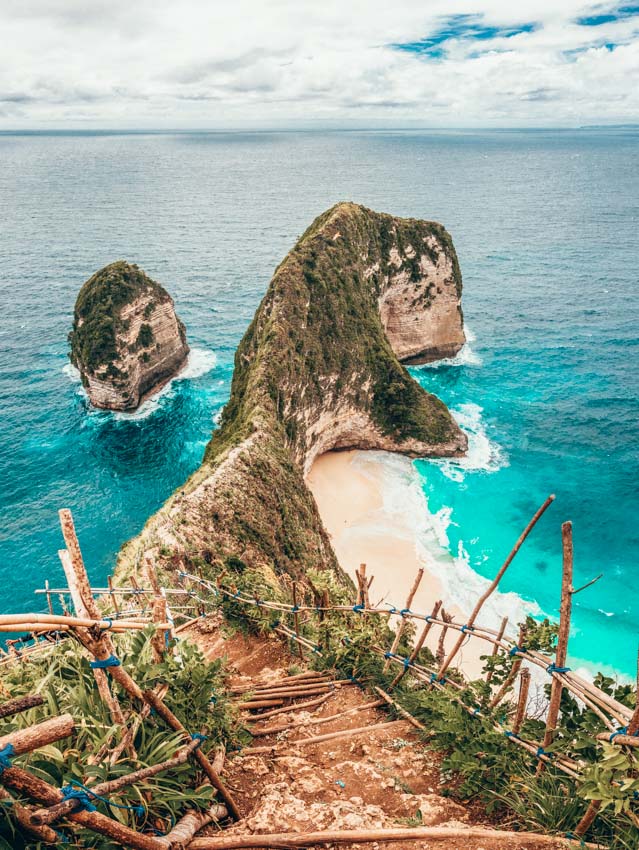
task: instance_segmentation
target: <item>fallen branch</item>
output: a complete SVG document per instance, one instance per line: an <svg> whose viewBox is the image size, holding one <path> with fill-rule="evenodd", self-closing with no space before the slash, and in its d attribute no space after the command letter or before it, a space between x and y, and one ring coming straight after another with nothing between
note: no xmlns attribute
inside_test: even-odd
<svg viewBox="0 0 639 850"><path fill-rule="evenodd" d="M26 710L44 704L44 698L39 695L28 695L21 697L15 698L7 702L0 705L0 718L4 718L9 717Z"/></svg>

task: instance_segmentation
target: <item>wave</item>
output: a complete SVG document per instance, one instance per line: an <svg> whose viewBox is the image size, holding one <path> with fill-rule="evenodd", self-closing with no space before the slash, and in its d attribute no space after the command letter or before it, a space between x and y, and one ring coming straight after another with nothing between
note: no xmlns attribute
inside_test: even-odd
<svg viewBox="0 0 639 850"><path fill-rule="evenodd" d="M156 393L149 397L135 410L130 412L120 411L106 411L89 406L88 397L81 383L80 373L76 367L69 363L64 366L62 372L75 384L79 384L78 393L84 397L87 401L89 416L97 422L110 420L131 422L146 419L162 408L166 401L175 394L177 384L182 381L196 379L208 373L215 367L217 360L216 353L208 349L192 348L190 352L185 367Z"/></svg>
<svg viewBox="0 0 639 850"><path fill-rule="evenodd" d="M442 367L471 366L476 367L482 365L482 361L479 355L472 349L471 344L476 341L476 336L472 330L466 325L464 325L464 330L466 341L460 350L454 357L437 360L430 363L424 364L418 368L436 370Z"/></svg>
<svg viewBox="0 0 639 850"><path fill-rule="evenodd" d="M354 457L353 465L359 473L379 483L381 474L381 488L383 507L380 512L380 521L393 527L395 533L400 532L401 536L414 541L417 552L426 569L441 583L444 608L455 606L465 613L470 612L481 595L491 583L472 568L470 556L462 540L458 543L457 552L450 552L449 528L455 524L452 508L444 507L435 513L430 510L427 496L422 489L420 475L408 458L381 452L361 452ZM482 625L497 628L504 616L508 616L511 627L523 621L527 615L539 616L543 613L535 602L525 600L516 593L496 591L485 604L480 620Z"/></svg>
<svg viewBox="0 0 639 850"><path fill-rule="evenodd" d="M456 482L463 482L466 472L475 472L480 471L492 474L509 465L508 457L499 444L489 438L482 418L483 408L475 403L469 402L450 409L457 423L468 438L468 449L465 456L453 459L436 459L429 461L438 465L445 476Z"/></svg>

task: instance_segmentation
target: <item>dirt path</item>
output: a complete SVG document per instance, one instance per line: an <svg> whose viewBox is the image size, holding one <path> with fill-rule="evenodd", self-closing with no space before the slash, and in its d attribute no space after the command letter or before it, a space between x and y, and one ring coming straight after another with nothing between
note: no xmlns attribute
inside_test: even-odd
<svg viewBox="0 0 639 850"><path fill-rule="evenodd" d="M240 634L225 637L220 629L212 632L206 623L191 634L209 658L226 656L238 702L258 698L275 704L244 713L248 727L256 734L250 746L227 758L223 778L235 796L244 819L230 829L231 833L270 833L387 828L401 826L438 826L461 827L481 824L478 812L457 804L445 796L449 778L441 774L438 755L428 751L408 722L392 720L382 706L370 706L377 698L351 682L337 683L329 676L323 683L315 678L290 678L305 669L276 638L257 638ZM368 844L340 845L348 850L376 850L380 847L449 850L539 850L542 846L530 840L480 840L463 838L432 842L419 841L397 842L388 845ZM308 738L367 727L363 733L305 744ZM271 698L268 692L258 693L258 689L288 689L305 688L299 696ZM567 842L558 840L556 847L567 847Z"/></svg>

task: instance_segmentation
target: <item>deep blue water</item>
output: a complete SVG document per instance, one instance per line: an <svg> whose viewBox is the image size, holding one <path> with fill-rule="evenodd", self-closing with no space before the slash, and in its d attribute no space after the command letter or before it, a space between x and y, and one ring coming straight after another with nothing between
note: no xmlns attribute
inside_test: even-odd
<svg viewBox="0 0 639 850"><path fill-rule="evenodd" d="M41 605L31 592L45 580L62 581L56 553L62 544L56 510L71 507L92 577L101 582L113 565L116 552L199 463L215 417L228 396L234 351L279 261L316 214L341 199L352 199L384 212L440 220L453 234L464 276L464 313L475 338L470 347L477 361L415 370L417 378L447 401L479 435L473 469L418 462L431 512L450 507L449 545L456 554L460 544L474 569L491 576L535 509L550 491L558 498L512 566L503 584L554 615L558 603L561 520L574 520L577 583L604 571L605 579L576 598L573 656L633 672L639 634L639 597L635 590L639 505L637 490L639 418L638 328L639 228L639 132L603 131L390 132L133 135L0 135L0 403L0 594L2 611L30 610ZM119 257L138 263L172 292L199 364L216 364L198 377L175 382L147 416L128 418L90 411L64 367L73 304L80 285L94 270Z"/></svg>

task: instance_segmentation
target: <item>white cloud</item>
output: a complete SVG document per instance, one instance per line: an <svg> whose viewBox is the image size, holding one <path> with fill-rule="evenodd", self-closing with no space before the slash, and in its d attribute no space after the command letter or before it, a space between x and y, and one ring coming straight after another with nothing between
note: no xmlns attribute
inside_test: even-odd
<svg viewBox="0 0 639 850"><path fill-rule="evenodd" d="M521 0L516 4L495 0L324 0L323 4L304 0L183 0L179 3L164 0L29 0L0 0L0 30L4 47L0 59L0 127L159 127L382 126L564 125L639 121L639 15L621 16L592 27L578 24L579 17L606 14L615 8L615 3L590 4L573 0ZM432 55L391 47L430 38L436 39Z"/></svg>

